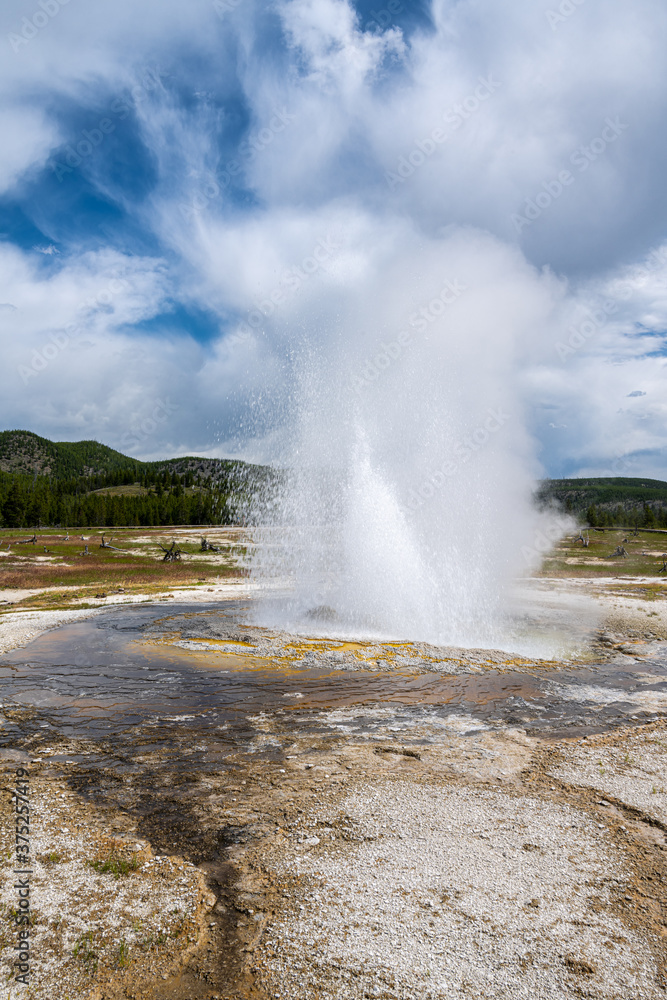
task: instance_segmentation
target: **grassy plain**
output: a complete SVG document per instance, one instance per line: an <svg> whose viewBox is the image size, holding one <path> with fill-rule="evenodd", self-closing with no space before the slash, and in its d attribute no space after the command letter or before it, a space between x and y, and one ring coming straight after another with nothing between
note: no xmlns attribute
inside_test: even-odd
<svg viewBox="0 0 667 1000"><path fill-rule="evenodd" d="M12 609L58 609L92 607L123 594L130 598L137 595L158 596L174 589L204 587L244 576L242 561L248 540L245 528L150 527L146 528L71 529L68 539L61 529L39 530L35 544L27 542L32 532L0 528L0 613ZM632 586L641 588L641 596L650 600L664 593L667 572L661 572L667 547L667 533L640 531L636 535L624 529L584 530L590 541L586 548L572 533L561 540L544 558L539 577L635 581ZM168 547L174 539L181 552L181 561L164 563L161 546ZM201 551L202 533L219 551ZM117 548L101 548L102 536ZM626 556L612 556L619 545L625 549Z"/></svg>
<svg viewBox="0 0 667 1000"><path fill-rule="evenodd" d="M232 528L201 529L180 527L171 529L157 528L118 528L103 532L107 544L112 539L113 549L101 547L102 533L99 529L72 529L68 539L60 529L47 529L37 532L37 543L26 542L33 533L14 529L0 530L0 612L9 610L78 608L98 605L114 595L161 594L175 588L203 586L243 575L239 562L244 550L243 530ZM161 546L168 548L173 539L181 552L181 561L164 562ZM217 552L201 550L201 534L221 550Z"/></svg>
<svg viewBox="0 0 667 1000"><path fill-rule="evenodd" d="M638 535L621 528L601 531L593 529L583 531L584 536L588 535L589 545L585 546L571 534L562 539L545 558L540 572L540 576L580 578L639 577L655 577L657 587L667 576L666 572L660 572L663 562L663 553L667 558L667 532L652 532L639 530ZM612 556L618 547L625 548L626 556Z"/></svg>

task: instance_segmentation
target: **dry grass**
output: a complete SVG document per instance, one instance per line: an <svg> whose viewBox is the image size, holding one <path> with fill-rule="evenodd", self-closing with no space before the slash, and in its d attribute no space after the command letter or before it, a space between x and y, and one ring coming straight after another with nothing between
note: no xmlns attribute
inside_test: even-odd
<svg viewBox="0 0 667 1000"><path fill-rule="evenodd" d="M608 530L597 532L591 529L589 533L590 542L587 549L571 535L562 540L544 560L540 575L554 577L596 578L609 577L655 576L658 584L667 574L658 573L663 563L661 553L667 550L667 537L640 531L637 537L622 530ZM628 557L608 558L618 546L625 548Z"/></svg>
<svg viewBox="0 0 667 1000"><path fill-rule="evenodd" d="M37 544L17 544L30 536L30 532L0 531L0 591L48 590L48 595L40 595L38 603L43 604L46 598L49 606L95 597L98 593L123 590L128 593L139 591L154 593L178 587L209 583L222 578L243 575L238 566L239 547L229 540L221 542L225 546L221 553L203 553L195 541L196 529L189 531L190 540L182 540L176 531L171 532L161 529L139 528L104 531L107 543L113 535L113 543L119 550L100 547L102 532L80 531L66 542L63 532L47 531L39 532ZM182 553L182 562L164 563L159 544L169 545L173 534ZM36 601L34 595L20 602L22 606L32 606ZM206 535L221 533L219 528ZM88 545L88 555L83 554Z"/></svg>

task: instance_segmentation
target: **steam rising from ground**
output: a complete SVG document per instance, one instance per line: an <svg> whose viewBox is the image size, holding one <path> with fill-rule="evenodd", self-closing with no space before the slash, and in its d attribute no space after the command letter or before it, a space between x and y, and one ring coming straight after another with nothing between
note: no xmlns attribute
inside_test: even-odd
<svg viewBox="0 0 667 1000"><path fill-rule="evenodd" d="M318 616L331 628L457 645L521 645L506 618L510 582L539 562L540 539L554 517L534 510L530 500L539 468L522 416L521 363L548 332L561 291L554 279L531 268L518 252L475 230L449 231L439 239L425 240L398 226L367 252L327 273L317 290L317 313L305 295L282 333L289 345L293 376L283 443L283 464L289 470L278 488L253 500L251 515L258 544L249 559L254 579L286 585L286 600L266 602L260 613L265 621L295 629Z"/></svg>

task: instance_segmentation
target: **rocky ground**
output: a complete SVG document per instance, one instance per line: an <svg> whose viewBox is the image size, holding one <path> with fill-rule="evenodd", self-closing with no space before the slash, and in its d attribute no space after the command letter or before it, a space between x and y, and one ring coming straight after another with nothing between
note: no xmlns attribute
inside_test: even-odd
<svg viewBox="0 0 667 1000"><path fill-rule="evenodd" d="M140 772L119 782L116 769L81 763L85 747L61 743L32 757L4 761L5 789L11 787L17 765L29 768L33 825L33 997L182 1000L193 998L431 998L524 997L659 998L667 988L667 850L664 783L667 728L660 723L578 741L540 742L517 729L468 731L464 719L435 735L426 727L399 741L391 729L362 741L344 736L294 738L273 761L246 753L183 778L156 749L150 767L162 766L162 788L148 790ZM3 887L3 963L9 972L14 891L7 877ZM7 863L13 826L8 795L3 804L1 848ZM116 876L110 861L126 860L129 870ZM266 741L275 734L269 719L264 720Z"/></svg>
<svg viewBox="0 0 667 1000"><path fill-rule="evenodd" d="M296 998L303 1000L448 998L660 998L667 992L667 723L636 724L580 739L541 739L516 726L485 724L462 712L437 726L426 718L409 729L399 728L387 707L369 705L378 723L365 735L349 726L354 710L323 711L302 728L286 713L261 712L249 719L249 740L236 746L225 733L194 736L185 719L166 728L132 725L118 740L83 740L40 728L27 709L4 713L23 729L1 758L5 790L0 821L3 865L1 949L6 995L68 1000L186 1000ZM18 766L29 770L34 864L31 994L10 982L16 900L12 872L13 804L10 797ZM660 649L663 609L626 593L609 595L607 620L601 620L596 653L637 661L644 648ZM190 636L181 629L154 629L149 642L209 646L207 655L236 642L265 655L266 636L203 634L199 622ZM3 616L5 649L57 620ZM274 659L288 646L284 636L275 642ZM308 657L294 638L291 658ZM424 649L424 671L434 669L429 651ZM378 660L377 650L362 655L365 662ZM486 668L472 658L468 670Z"/></svg>
<svg viewBox="0 0 667 1000"><path fill-rule="evenodd" d="M654 813L628 807L620 797L602 799L598 788L578 781L577 762L590 756L589 742L544 747L516 732L446 740L417 757L405 755L406 747L351 748L326 763L325 793L290 819L269 849L261 852L261 865L290 884L288 899L255 946L253 971L266 996L329 998L460 998L662 997L667 987L667 897L665 889L666 829ZM602 753L602 744L621 756L638 735L620 734L597 741L593 753ZM635 765L638 777L665 765L662 751ZM349 779L345 760L366 773ZM562 759L572 768L567 782L560 774Z"/></svg>
<svg viewBox="0 0 667 1000"><path fill-rule="evenodd" d="M37 1000L84 997L132 996L174 976L190 956L204 948L207 932L205 916L215 901L200 870L177 856L155 856L149 843L139 839L123 816L109 817L79 795L60 771L20 754L6 754L2 765L3 795L0 840L5 875L0 893L0 945L7 984ZM31 816L30 933L30 991L11 982L18 928L15 919L18 894L12 877L15 819L11 791L25 770L29 774L27 799Z"/></svg>

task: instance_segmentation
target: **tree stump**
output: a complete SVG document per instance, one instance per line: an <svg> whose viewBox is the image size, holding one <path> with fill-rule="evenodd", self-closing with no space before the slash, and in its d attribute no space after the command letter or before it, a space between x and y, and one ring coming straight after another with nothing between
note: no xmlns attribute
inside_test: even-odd
<svg viewBox="0 0 667 1000"><path fill-rule="evenodd" d="M161 545L158 547L163 551L164 555L162 561L169 562L181 561L181 551L176 546L175 540L172 540L171 546L168 549Z"/></svg>
<svg viewBox="0 0 667 1000"><path fill-rule="evenodd" d="M112 549L118 551L122 551L121 549L112 545L111 543L113 540L113 535L108 542L105 541L105 537L106 536L102 535L102 541L99 548L105 548Z"/></svg>
<svg viewBox="0 0 667 1000"><path fill-rule="evenodd" d="M218 552L220 551L219 547L214 545L208 541L205 537L201 537L201 551L207 551Z"/></svg>

